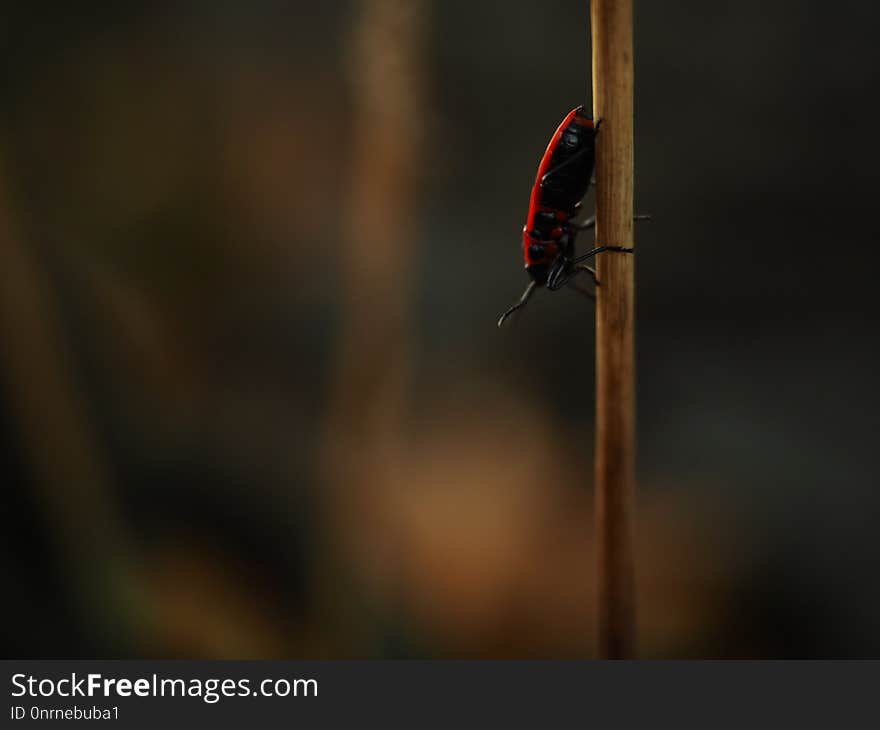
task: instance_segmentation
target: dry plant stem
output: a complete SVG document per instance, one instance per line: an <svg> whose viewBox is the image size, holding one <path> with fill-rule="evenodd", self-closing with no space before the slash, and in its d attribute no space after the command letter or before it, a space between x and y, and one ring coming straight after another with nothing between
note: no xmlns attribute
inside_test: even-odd
<svg viewBox="0 0 880 730"><path fill-rule="evenodd" d="M411 313L417 213L421 197L419 189L423 159L423 51L425 44L427 4L422 0L358 0L349 58L353 105L344 126L353 136L345 210L345 228L339 272L340 324L323 445L323 471L327 487L323 493L324 540L329 541L315 553L337 566L345 566L349 558L339 546L348 535L365 535L364 523L383 531L376 506L392 469L401 457L411 369L412 338ZM320 613L339 636L338 650L368 656L378 651L369 626L347 605L339 601L341 570L323 572L316 590ZM394 573L395 555L376 557L386 573ZM348 547L348 553L372 553L368 538L364 546Z"/></svg>
<svg viewBox="0 0 880 730"><path fill-rule="evenodd" d="M635 464L634 254L602 253L598 258L598 277L602 284L598 291L596 311L596 381L597 393L596 440L597 600L597 651L599 658L631 658L635 651L635 572L633 547ZM594 117L603 121L597 140L596 180L597 206L596 245L633 246L633 61L632 0L591 0L593 97Z"/></svg>
<svg viewBox="0 0 880 730"><path fill-rule="evenodd" d="M346 202L346 228L340 267L341 331L331 410L336 432L332 440L351 438L343 453L354 449L367 459L385 448L394 448L402 427L409 367L411 334L410 315L414 259L415 218L423 121L421 51L424 41L424 3L420 0L361 0L349 61L353 90L353 142L348 195Z"/></svg>

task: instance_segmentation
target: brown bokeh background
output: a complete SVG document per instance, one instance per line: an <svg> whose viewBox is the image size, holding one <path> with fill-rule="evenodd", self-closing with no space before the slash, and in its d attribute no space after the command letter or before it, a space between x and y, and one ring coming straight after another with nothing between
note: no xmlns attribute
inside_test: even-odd
<svg viewBox="0 0 880 730"><path fill-rule="evenodd" d="M589 102L588 7L584 0L494 3L381 0L315 3L117 3L113 10L8 2L0 37L4 73L0 127L0 453L4 653L16 657L583 657L592 653L593 554L592 499L593 340L591 304L573 292L540 293L514 326L499 332L494 321L526 285L517 244L536 163L556 122L573 106ZM880 655L877 515L875 247L877 10L860 2L637 3L637 206L655 219L638 230L639 478L638 545L639 645L645 657L860 657Z"/></svg>

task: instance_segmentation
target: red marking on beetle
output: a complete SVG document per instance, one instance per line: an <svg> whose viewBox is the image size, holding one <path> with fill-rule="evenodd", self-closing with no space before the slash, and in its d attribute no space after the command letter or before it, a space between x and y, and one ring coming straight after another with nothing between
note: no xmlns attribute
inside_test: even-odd
<svg viewBox="0 0 880 730"><path fill-rule="evenodd" d="M540 184L545 174L549 171L553 154L557 147L567 126L579 114L580 108L576 108L569 112L559 125L552 136L546 148L539 165L535 181L531 193L528 214L524 230L529 231L534 230L536 214L540 211L548 211L552 210L540 204L541 189ZM559 221L564 221L568 219L568 215L563 211L553 211ZM524 237L523 246L526 257L526 266L529 265L527 251L530 244Z"/></svg>

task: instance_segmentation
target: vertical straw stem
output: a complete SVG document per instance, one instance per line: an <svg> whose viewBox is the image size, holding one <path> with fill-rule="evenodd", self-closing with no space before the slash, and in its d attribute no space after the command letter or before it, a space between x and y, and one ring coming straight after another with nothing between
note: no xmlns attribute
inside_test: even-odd
<svg viewBox="0 0 880 730"><path fill-rule="evenodd" d="M635 577L633 543L635 472L634 256L626 252L601 253L597 264L599 282L596 312L596 475L597 581L597 653L600 658L617 659L633 657L635 648ZM593 113L603 123L597 139L596 181L597 245L633 247L633 55L632 0L591 0Z"/></svg>
<svg viewBox="0 0 880 730"><path fill-rule="evenodd" d="M425 0L359 0L353 23L348 66L352 85L352 107L346 116L352 135L339 279L340 318L339 337L331 375L322 454L322 471L327 487L322 494L321 511L323 522L316 551L322 564L315 590L319 612L333 635L334 651L368 655L379 650L377 625L363 619L351 602L339 602L340 590L350 592L363 583L347 573L351 557L359 551L369 529L381 530L383 490L403 454L411 377L413 332L411 318L422 157L424 153L424 56L428 6ZM340 589L339 582L351 580L352 586ZM390 576L394 562L385 562Z"/></svg>

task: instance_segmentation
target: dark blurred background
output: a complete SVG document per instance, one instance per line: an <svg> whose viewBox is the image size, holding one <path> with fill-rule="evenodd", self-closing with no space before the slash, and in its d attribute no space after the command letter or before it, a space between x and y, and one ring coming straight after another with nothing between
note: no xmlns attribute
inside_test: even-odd
<svg viewBox="0 0 880 730"><path fill-rule="evenodd" d="M540 294L512 327L499 332L494 321L526 285L518 243L536 165L553 128L571 107L589 101L588 3L583 0L493 3L372 0L312 3L257 1L95 5L10 2L3 5L0 140L0 470L3 484L3 655L19 657L583 657L592 653L593 551L592 505L593 331L591 303L569 291ZM877 432L877 93L880 9L854 0L700 2L636 3L637 208L655 216L638 230L639 642L642 657L880 657Z"/></svg>

